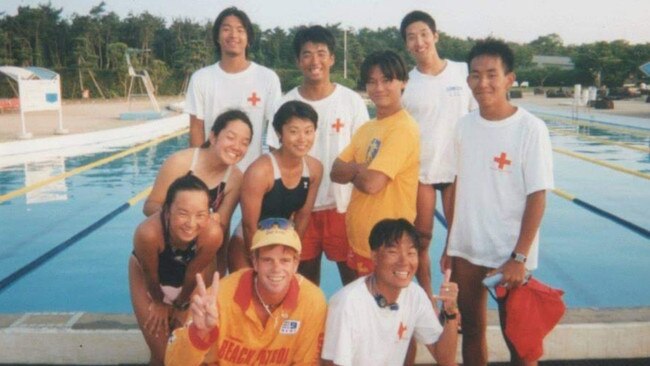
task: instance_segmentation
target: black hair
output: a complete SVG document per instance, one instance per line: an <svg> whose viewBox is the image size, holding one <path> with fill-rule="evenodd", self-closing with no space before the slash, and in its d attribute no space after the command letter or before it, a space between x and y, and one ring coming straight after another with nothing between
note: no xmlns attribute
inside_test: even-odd
<svg viewBox="0 0 650 366"><path fill-rule="evenodd" d="M317 112L309 104L296 100L285 102L279 109L278 109L273 118L272 124L274 129L279 136L281 134L283 125L287 123L292 118L306 119L312 122L315 129L317 128L318 116Z"/></svg>
<svg viewBox="0 0 650 366"><path fill-rule="evenodd" d="M514 71L514 54L511 48L503 41L492 38L486 38L486 39L478 41L471 49L467 58L467 64L471 67L472 60L481 56L491 56L500 58L504 67L504 73L507 74Z"/></svg>
<svg viewBox="0 0 650 366"><path fill-rule="evenodd" d="M293 42L293 50L296 58L300 58L300 53L303 45L309 42L320 44L325 44L332 55L334 54L336 42L332 33L324 27L317 25L307 27L303 27L299 28L294 37Z"/></svg>
<svg viewBox="0 0 650 366"><path fill-rule="evenodd" d="M404 41L406 41L406 29L413 23L420 21L425 23L430 29L434 35L437 31L436 24L434 19L428 13L421 11L417 10L409 13L402 19L400 26L400 33Z"/></svg>
<svg viewBox="0 0 650 366"><path fill-rule="evenodd" d="M383 246L394 246L405 234L409 237L418 251L422 248L419 240L419 236L414 226L408 221L402 218L396 219L385 219L378 222L372 229L369 238L370 247L372 251L378 250Z"/></svg>
<svg viewBox="0 0 650 366"><path fill-rule="evenodd" d="M219 41L219 36L220 28L226 17L230 16L234 16L238 18L241 22L245 29L247 34L246 56L248 56L249 50L254 41L254 31L252 23L246 13L238 8L233 6L225 9L218 15L214 23L212 30L213 41L216 49L217 55L220 56L221 52Z"/></svg>
<svg viewBox="0 0 650 366"><path fill-rule="evenodd" d="M397 79L406 82L408 79L408 72L404 61L401 56L394 52L389 50L375 52L366 57L361 65L360 72L359 87L364 88L368 81L371 69L376 66L379 67L384 76L390 80Z"/></svg>
<svg viewBox="0 0 650 366"><path fill-rule="evenodd" d="M222 130L227 127L229 123L235 121L239 120L246 124L250 131L252 139L253 133L253 127L251 122L247 114L241 110L237 109L232 109L224 112L217 116L212 126L211 131L216 138ZM210 141L206 136L206 140L201 146L202 148L206 148L210 146Z"/></svg>
<svg viewBox="0 0 650 366"><path fill-rule="evenodd" d="M194 175L190 172L174 180L167 190L165 200L162 206L160 217L163 230L163 236L166 244L169 242L170 235L169 228L169 211L172 204L176 198L178 192L185 191L197 191L204 192L207 198L208 206L209 209L209 189L205 183L199 178Z"/></svg>

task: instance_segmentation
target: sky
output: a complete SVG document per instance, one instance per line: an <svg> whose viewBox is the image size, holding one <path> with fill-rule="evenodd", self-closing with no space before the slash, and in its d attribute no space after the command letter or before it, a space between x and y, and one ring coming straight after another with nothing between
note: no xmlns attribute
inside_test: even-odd
<svg viewBox="0 0 650 366"><path fill-rule="evenodd" d="M212 22L219 12L226 7L234 5L245 11L254 23L265 29L280 27L285 29L302 24L331 24L340 23L343 28L359 29L365 27L375 29L381 27L399 26L402 17L410 11L418 9L429 12L435 19L439 30L452 36L478 38L490 36L524 44L544 35L558 33L566 45L589 43L600 41L626 40L633 44L650 42L650 0L424 0L217 0L106 0L106 11L113 11L123 18L130 13L137 14L147 11L151 14L165 18L169 22L176 18L188 18L200 22ZM64 18L76 13L84 15L102 0L49 0L54 7L63 9ZM48 0L0 0L0 12L15 16L18 6L36 6Z"/></svg>

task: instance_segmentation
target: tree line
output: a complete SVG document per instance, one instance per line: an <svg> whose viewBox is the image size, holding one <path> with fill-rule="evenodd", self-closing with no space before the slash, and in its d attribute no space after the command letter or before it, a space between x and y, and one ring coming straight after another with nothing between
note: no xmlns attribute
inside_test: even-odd
<svg viewBox="0 0 650 366"><path fill-rule="evenodd" d="M159 95L173 95L183 93L192 72L216 61L211 29L212 21L202 24L189 19L174 19L169 26L164 19L146 12L121 18L115 13L106 9L106 3L102 1L86 14L74 14L69 18L62 17L62 8L55 8L49 3L36 6L20 6L15 16L0 13L0 65L48 67L62 75L63 98L78 98L86 88L95 97L121 97L126 95L129 79L125 55L128 51L135 69L147 69ZM508 42L515 52L518 80L528 80L531 86L546 85L560 86L573 84L619 86L629 80L642 80L644 76L637 67L650 60L650 43L632 44L625 40L603 41L579 45L565 45L557 34L548 34L524 44ZM332 80L355 88L360 64L365 56L376 50L391 49L401 54L411 66L415 62L406 51L397 27L346 29L339 24L327 24L327 28L335 35L337 42L335 53L337 62L332 70ZM264 30L254 23L255 40L250 49L250 58L275 70L281 78L283 89L287 90L300 83L301 75L296 66L291 44L298 27L287 29L277 27ZM442 57L454 60L464 60L475 41L471 38L460 39L441 32L437 47ZM538 67L532 63L534 55L569 56L575 65L574 70L561 70L555 67ZM6 77L0 90L0 97L11 97L15 88ZM344 78L344 32L347 39L347 78Z"/></svg>

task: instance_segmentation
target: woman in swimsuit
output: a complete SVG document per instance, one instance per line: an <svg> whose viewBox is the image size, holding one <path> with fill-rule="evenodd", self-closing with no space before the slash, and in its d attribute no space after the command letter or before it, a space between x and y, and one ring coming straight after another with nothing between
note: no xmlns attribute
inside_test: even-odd
<svg viewBox="0 0 650 366"><path fill-rule="evenodd" d="M168 188L172 181L181 176L190 173L201 179L210 189L210 203L212 212L218 213L223 233L227 238L229 231L229 227L233 211L238 202L243 178L243 174L236 165L245 156L252 137L252 125L247 115L239 110L229 110L218 116L213 125L208 140L201 148L191 148L180 151L170 156L163 164L156 179L152 190L144 205L143 212L148 216L160 210ZM227 263L227 250L224 245L217 254L217 267L222 277L225 275Z"/></svg>
<svg viewBox="0 0 650 366"><path fill-rule="evenodd" d="M275 114L272 124L281 144L280 148L260 157L251 164L245 172L241 198L243 222L243 245L231 246L230 258L231 270L250 266L249 250L252 238L259 221L271 217L283 217L294 221L297 233L302 237L306 229L322 175L322 164L316 159L308 155L314 142L318 116L312 107L301 101L290 101L283 104Z"/></svg>
<svg viewBox="0 0 650 366"><path fill-rule="evenodd" d="M149 365L163 365L166 345L172 330L183 325L188 314L187 310L191 295L196 285L195 275L199 272L211 278L216 251L223 239L223 235L218 220L218 215L210 213L209 196L209 189L202 180L192 174L186 174L176 180L170 185L161 209L146 219L137 228L134 235L134 249L129 261L129 284L133 309L140 328L151 353Z"/></svg>

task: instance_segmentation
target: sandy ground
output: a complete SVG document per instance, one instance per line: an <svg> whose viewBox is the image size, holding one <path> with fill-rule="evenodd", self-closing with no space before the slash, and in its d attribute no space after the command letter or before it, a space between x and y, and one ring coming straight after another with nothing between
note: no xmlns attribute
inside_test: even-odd
<svg viewBox="0 0 650 366"><path fill-rule="evenodd" d="M147 122L145 121L128 121L119 119L120 114L125 112L152 111L153 109L147 99L138 98L132 101L130 109L126 99L118 99L104 100L100 99L86 100L64 100L62 107L63 127L71 134L77 134L129 126ZM33 134L33 138L53 137L59 122L57 111L25 112L26 131ZM10 141L17 140L21 130L20 112L0 112L0 143ZM158 103L163 110L169 104L182 101L183 97L158 97ZM167 111L171 116L175 113Z"/></svg>
<svg viewBox="0 0 650 366"><path fill-rule="evenodd" d="M75 134L128 126L140 123L145 123L145 121L124 121L119 119L120 113L129 112L129 107L125 99L117 99L107 100L96 99L92 100L66 100L63 104L63 125L71 134ZM54 136L54 131L58 126L58 114L54 111L46 112L31 112L25 114L27 131L32 133L34 138ZM615 106L613 110L589 110L595 113L647 118L650 126L650 103L645 103L645 97L631 100L614 101ZM21 131L20 114L16 112L5 112L0 115L0 143L10 141L17 140ZM570 111L572 99L568 98L557 98L549 99L542 95L533 95L532 92L525 92L523 99L513 99L513 103L528 103ZM152 110L148 100L140 98L132 102L131 111L139 111ZM158 101L161 108L173 103L183 101L183 97L159 97Z"/></svg>

